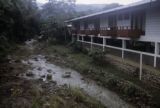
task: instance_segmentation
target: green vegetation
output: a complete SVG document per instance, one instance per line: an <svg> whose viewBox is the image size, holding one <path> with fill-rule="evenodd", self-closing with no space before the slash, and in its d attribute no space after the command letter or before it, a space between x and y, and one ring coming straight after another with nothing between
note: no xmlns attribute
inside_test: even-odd
<svg viewBox="0 0 160 108"><path fill-rule="evenodd" d="M104 106L95 100L85 95L80 89L76 88L69 88L67 89L61 89L57 90L57 94L53 95L49 101L50 101L51 105L51 107L56 108L64 108L62 107L69 108L73 107L80 108L105 108Z"/></svg>
<svg viewBox="0 0 160 108"><path fill-rule="evenodd" d="M16 45L20 43L24 43L26 41L38 36L39 34L42 38L43 36L42 40L46 40L49 38L56 37L57 40L64 40L69 34L66 27L64 25L64 21L75 16L74 5L75 2L71 0L51 0L40 9L37 6L36 0L0 0L0 60L3 61L1 60L9 54L9 53L14 51Z"/></svg>
<svg viewBox="0 0 160 108"><path fill-rule="evenodd" d="M38 81L31 81L20 79L16 79L16 82L15 79L17 77L9 77L8 79L4 78L0 78L2 79L1 81L3 84L1 82L0 92L1 92L0 99L1 99L0 103L0 107L3 108L106 108L101 103L90 97L81 90L78 88L72 88L65 86L58 87L52 83L46 83ZM3 80L4 80L4 82L2 81ZM8 80L8 82L6 81L7 80ZM7 98L6 96L7 94Z"/></svg>
<svg viewBox="0 0 160 108"><path fill-rule="evenodd" d="M52 75L48 74L47 75L47 80L51 80L52 79Z"/></svg>
<svg viewBox="0 0 160 108"><path fill-rule="evenodd" d="M75 6L75 0L49 0L49 2L44 5L42 11L40 11L41 13L41 19L45 21L52 20L54 22L58 23L58 26L60 26L64 25L64 21L67 20L72 19L70 18L76 17L76 13L77 14L74 8Z"/></svg>
<svg viewBox="0 0 160 108"><path fill-rule="evenodd" d="M53 91L56 92L51 95L50 96L47 100L48 101L44 101L44 99L36 97L32 102L32 108L45 108L43 107L52 108L76 108L74 107L79 108L107 108L102 105L102 104L95 100L85 94L78 88L62 87L61 87L56 90Z"/></svg>
<svg viewBox="0 0 160 108"><path fill-rule="evenodd" d="M40 31L39 30L38 26L39 26L37 10L36 2L33 0L1 0L0 3L0 24L1 22L0 29L0 37L5 37L8 41L17 42L23 42L27 39L31 38L36 34Z"/></svg>
<svg viewBox="0 0 160 108"><path fill-rule="evenodd" d="M105 52L101 51L91 51L89 54L90 58L91 56L92 61L91 62L97 65L102 66L106 64L107 62L105 58Z"/></svg>
<svg viewBox="0 0 160 108"><path fill-rule="evenodd" d="M36 2L33 0L1 0L0 3L0 60L4 59L7 55L9 53L15 49L16 43L21 43L29 39L34 37L34 35L38 34L39 30L39 22L37 10Z"/></svg>

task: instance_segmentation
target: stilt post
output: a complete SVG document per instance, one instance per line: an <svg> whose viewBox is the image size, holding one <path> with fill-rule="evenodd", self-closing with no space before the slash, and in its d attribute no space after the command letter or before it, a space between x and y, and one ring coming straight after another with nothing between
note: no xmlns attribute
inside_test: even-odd
<svg viewBox="0 0 160 108"><path fill-rule="evenodd" d="M155 42L155 49L154 54L155 52L154 59L154 66L156 69L157 65L157 55L159 55L159 53L160 47L158 42Z"/></svg>
<svg viewBox="0 0 160 108"><path fill-rule="evenodd" d="M93 46L93 36L91 36L91 43L90 46L91 44L90 49L92 52Z"/></svg>
<svg viewBox="0 0 160 108"><path fill-rule="evenodd" d="M105 51L106 39L107 38L103 37L103 53Z"/></svg>
<svg viewBox="0 0 160 108"><path fill-rule="evenodd" d="M126 49L126 40L122 40L122 59L124 59L124 49Z"/></svg>
<svg viewBox="0 0 160 108"><path fill-rule="evenodd" d="M142 69L143 63L143 56L144 55L140 54L140 72L139 79L142 80L142 73L143 67Z"/></svg>

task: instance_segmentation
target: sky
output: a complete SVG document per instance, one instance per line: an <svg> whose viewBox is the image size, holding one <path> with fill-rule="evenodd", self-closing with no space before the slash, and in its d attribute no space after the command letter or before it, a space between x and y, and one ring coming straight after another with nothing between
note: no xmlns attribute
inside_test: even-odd
<svg viewBox="0 0 160 108"><path fill-rule="evenodd" d="M75 3L80 4L104 4L117 3L125 5L131 3L138 1L141 1L139 0L76 0L77 2ZM45 3L48 1L46 0L36 0L40 3Z"/></svg>

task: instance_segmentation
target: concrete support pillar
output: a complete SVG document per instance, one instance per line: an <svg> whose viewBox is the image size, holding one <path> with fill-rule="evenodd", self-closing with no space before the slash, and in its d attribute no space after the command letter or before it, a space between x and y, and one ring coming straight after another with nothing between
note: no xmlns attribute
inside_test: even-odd
<svg viewBox="0 0 160 108"><path fill-rule="evenodd" d="M79 35L77 35L77 41L79 41Z"/></svg>
<svg viewBox="0 0 160 108"><path fill-rule="evenodd" d="M91 36L91 43L90 46L91 44L90 49L92 52L93 46L93 36Z"/></svg>
<svg viewBox="0 0 160 108"><path fill-rule="evenodd" d="M155 42L155 49L154 54L155 52L154 61L154 66L156 69L157 65L157 55L159 55L160 44L159 46L158 42Z"/></svg>
<svg viewBox="0 0 160 108"><path fill-rule="evenodd" d="M84 36L82 34L82 42L81 40L82 44L82 47L84 47Z"/></svg>
<svg viewBox="0 0 160 108"><path fill-rule="evenodd" d="M103 53L105 51L106 39L107 38L103 37Z"/></svg>
<svg viewBox="0 0 160 108"><path fill-rule="evenodd" d="M143 67L142 69L143 63L143 56L144 55L140 54L140 72L139 79L142 80L142 73Z"/></svg>
<svg viewBox="0 0 160 108"><path fill-rule="evenodd" d="M160 43L157 43L158 48L157 49L157 54L160 55Z"/></svg>
<svg viewBox="0 0 160 108"><path fill-rule="evenodd" d="M72 35L72 44L74 41L74 35Z"/></svg>
<svg viewBox="0 0 160 108"><path fill-rule="evenodd" d="M122 59L124 59L124 49L126 49L126 40L122 40Z"/></svg>
<svg viewBox="0 0 160 108"><path fill-rule="evenodd" d="M82 36L82 42L84 42L84 36Z"/></svg>

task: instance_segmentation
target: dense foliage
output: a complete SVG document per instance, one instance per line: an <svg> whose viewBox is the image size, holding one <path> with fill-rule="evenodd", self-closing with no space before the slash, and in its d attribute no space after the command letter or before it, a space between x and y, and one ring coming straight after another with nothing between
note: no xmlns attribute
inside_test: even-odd
<svg viewBox="0 0 160 108"><path fill-rule="evenodd" d="M113 3L111 4L106 4L104 8L101 10L106 10L116 8L121 6L123 6L117 3Z"/></svg>
<svg viewBox="0 0 160 108"><path fill-rule="evenodd" d="M33 36L39 32L39 23L37 10L36 1L34 0L0 0L0 59L7 55L7 54L10 50L12 47L14 43L21 43L28 39L32 38Z"/></svg>
<svg viewBox="0 0 160 108"><path fill-rule="evenodd" d="M18 42L22 42L31 37L38 32L38 16L36 2L35 0L1 0L0 3L0 34L1 38L2 36L10 40Z"/></svg>
<svg viewBox="0 0 160 108"><path fill-rule="evenodd" d="M74 17L75 17L76 13L75 8L74 10L75 4L75 0L49 0L49 2L42 6L41 15L42 20L46 21L47 20L51 20L52 18L52 21L57 22L60 26L60 24L63 25L65 20L70 19Z"/></svg>
<svg viewBox="0 0 160 108"><path fill-rule="evenodd" d="M69 38L66 37L70 34L69 33L66 27L65 26L64 21L72 18L76 16L76 12L74 8L75 4L75 0L49 0L49 2L42 6L42 9L40 10L41 16L42 25L41 26L41 35L43 36L42 40L47 39L52 40L52 41L56 39L56 40L60 40L60 42L64 42L61 40L65 40Z"/></svg>

